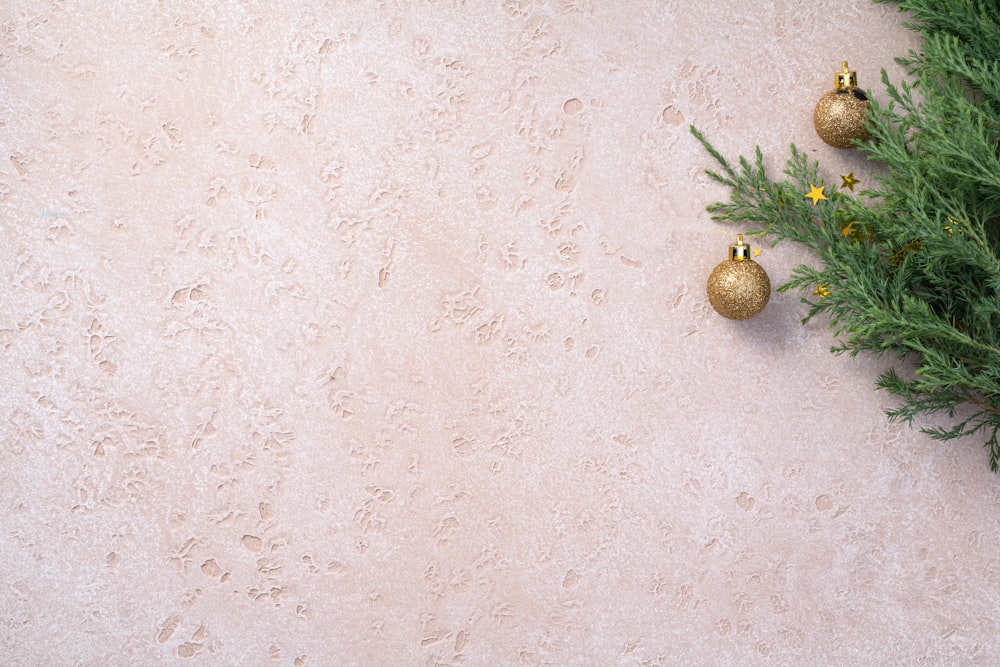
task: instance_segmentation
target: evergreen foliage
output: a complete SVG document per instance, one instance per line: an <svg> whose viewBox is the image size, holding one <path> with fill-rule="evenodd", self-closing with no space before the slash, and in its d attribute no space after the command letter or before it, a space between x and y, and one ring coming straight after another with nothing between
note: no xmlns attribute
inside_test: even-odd
<svg viewBox="0 0 1000 667"><path fill-rule="evenodd" d="M832 352L892 353L913 362L914 372L904 377L892 369L881 376L876 386L900 397L900 405L886 412L891 419L909 422L919 414L944 412L950 419L950 427L923 430L940 441L973 434L984 437L994 472L1000 462L1000 235L1000 7L995 0L873 0L878 3L895 2L912 20L904 25L921 33L924 48L897 59L913 80L895 85L881 72L889 102L879 105L872 96L871 141L857 147L885 167L875 186L854 196L835 184L826 183L827 199L816 206L803 194L825 182L816 163L792 146L783 181L767 177L759 147L753 162L742 157L734 168L692 126L691 131L722 167L708 175L732 189L730 199L708 207L714 218L752 226L745 234L795 241L814 250L822 267L798 266L780 290L805 289L810 307L804 322L824 312L838 341Z"/></svg>

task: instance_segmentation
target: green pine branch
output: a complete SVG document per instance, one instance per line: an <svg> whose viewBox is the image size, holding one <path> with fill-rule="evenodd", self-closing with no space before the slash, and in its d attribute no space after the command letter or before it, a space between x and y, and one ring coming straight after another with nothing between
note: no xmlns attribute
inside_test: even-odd
<svg viewBox="0 0 1000 667"><path fill-rule="evenodd" d="M966 0L873 0L896 3L912 19L905 25L921 33L924 48L897 59L913 81L894 84L882 71L887 103L872 100L871 141L857 147L885 167L874 186L856 196L825 180L819 164L793 147L781 179L769 176L759 147L751 161L743 157L733 166L692 126L691 131L720 166L708 176L730 188L730 199L707 207L715 219L739 224L747 235L762 236L776 243L786 239L810 248L817 255L817 266L798 266L779 291L802 290L809 307L803 324L819 314L827 315L837 341L833 353L890 353L913 362L912 376L903 379L894 369L880 376L876 386L899 397L899 405L887 412L889 418L909 423L918 415L943 413L953 424L923 430L941 441L975 434L984 437L994 472L1000 464L1000 103L1000 8L997 3ZM815 205L804 195L814 187L824 187L826 199Z"/></svg>

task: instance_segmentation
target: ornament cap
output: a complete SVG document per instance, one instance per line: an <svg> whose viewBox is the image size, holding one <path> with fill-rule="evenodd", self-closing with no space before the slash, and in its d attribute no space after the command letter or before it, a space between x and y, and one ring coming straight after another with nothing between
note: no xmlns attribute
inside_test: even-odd
<svg viewBox="0 0 1000 667"><path fill-rule="evenodd" d="M857 73L849 69L847 61L842 61L842 67L841 71L835 74L835 87L837 90L854 88L858 85Z"/></svg>
<svg viewBox="0 0 1000 667"><path fill-rule="evenodd" d="M743 238L742 235L737 235L737 243L730 245L729 259L735 261L742 261L750 259L751 247L743 242Z"/></svg>

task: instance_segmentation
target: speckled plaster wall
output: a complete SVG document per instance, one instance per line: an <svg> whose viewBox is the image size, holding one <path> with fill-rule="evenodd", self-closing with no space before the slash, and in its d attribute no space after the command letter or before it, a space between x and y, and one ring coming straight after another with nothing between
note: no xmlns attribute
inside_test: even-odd
<svg viewBox="0 0 1000 667"><path fill-rule="evenodd" d="M668 665L995 664L1000 653L1000 487L978 442L938 444L882 418L890 399L871 387L888 360L833 358L824 322L801 327L799 295L775 295L763 315L742 324L721 319L708 307L703 284L730 241L703 208L727 193L702 175L710 160L687 132L693 122L728 156L763 147L777 170L791 141L822 160L828 184L852 170L865 182L874 168L854 153L825 147L811 129L811 109L845 58L880 99L879 69L901 75L891 58L918 44L893 8L861 1L410 0L315 2L93 2L9 0L0 10L0 660L5 665ZM781 245L758 257L778 285L809 255Z"/></svg>

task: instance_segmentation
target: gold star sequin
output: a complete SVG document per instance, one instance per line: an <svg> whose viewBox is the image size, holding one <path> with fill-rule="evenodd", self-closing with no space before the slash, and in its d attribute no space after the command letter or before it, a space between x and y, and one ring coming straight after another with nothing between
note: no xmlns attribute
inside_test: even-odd
<svg viewBox="0 0 1000 667"><path fill-rule="evenodd" d="M908 254L921 251L922 249L922 241L912 241L905 244L890 257L888 261L896 266L900 266L903 262Z"/></svg>
<svg viewBox="0 0 1000 667"><path fill-rule="evenodd" d="M754 248L753 251L752 250L754 256L757 257L761 254L761 249L759 248Z"/></svg>
<svg viewBox="0 0 1000 667"><path fill-rule="evenodd" d="M856 227L855 222L851 221L845 226L841 230L842 235L848 239L853 243L858 243L869 238L869 234L862 228Z"/></svg>
<svg viewBox="0 0 1000 667"><path fill-rule="evenodd" d="M831 294L831 292L826 284L819 284L814 292L814 294L819 296L821 299L825 298Z"/></svg>
<svg viewBox="0 0 1000 667"><path fill-rule="evenodd" d="M820 200L824 200L828 199L824 196L825 186L817 188L814 184L810 183L811 191L804 196L813 200L813 206L816 206Z"/></svg>
<svg viewBox="0 0 1000 667"><path fill-rule="evenodd" d="M843 182L841 186L841 189L847 188L853 192L855 188L855 185L859 183L859 180L854 177L853 170L847 176L841 176Z"/></svg>

